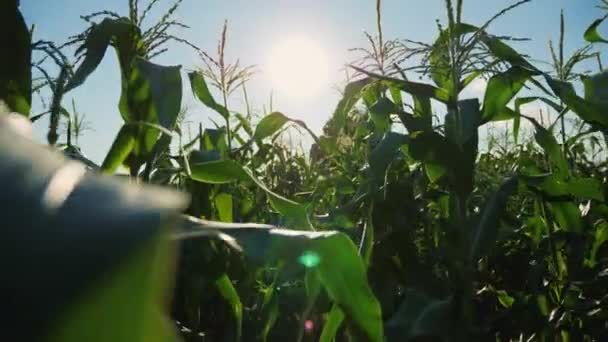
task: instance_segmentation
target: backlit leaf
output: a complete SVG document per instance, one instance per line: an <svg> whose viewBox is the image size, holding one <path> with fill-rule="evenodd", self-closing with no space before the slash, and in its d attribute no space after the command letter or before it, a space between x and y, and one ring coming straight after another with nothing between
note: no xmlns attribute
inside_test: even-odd
<svg viewBox="0 0 608 342"><path fill-rule="evenodd" d="M225 118L229 118L229 113L227 109L222 105L218 104L213 97L209 89L204 77L201 73L197 72L190 72L188 75L190 80L192 91L193 89L194 94L204 105L213 110Z"/></svg>
<svg viewBox="0 0 608 342"><path fill-rule="evenodd" d="M262 119L257 125L255 129L254 137L257 141L261 141L264 139L273 135L281 129L289 120L285 115L279 112L273 112Z"/></svg>

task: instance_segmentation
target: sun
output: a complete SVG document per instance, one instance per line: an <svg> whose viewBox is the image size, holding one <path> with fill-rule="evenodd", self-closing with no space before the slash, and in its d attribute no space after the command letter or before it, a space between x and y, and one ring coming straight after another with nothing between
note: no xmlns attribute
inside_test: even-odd
<svg viewBox="0 0 608 342"><path fill-rule="evenodd" d="M268 62L268 69L273 89L278 92L290 97L309 97L315 95L327 85L329 80L328 73L329 73L328 60L324 50L318 42L306 36L292 36L278 43L271 49Z"/></svg>

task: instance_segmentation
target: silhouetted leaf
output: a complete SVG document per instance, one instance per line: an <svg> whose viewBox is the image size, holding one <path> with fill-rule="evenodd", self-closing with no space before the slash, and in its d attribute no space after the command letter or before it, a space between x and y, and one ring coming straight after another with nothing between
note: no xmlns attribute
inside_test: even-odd
<svg viewBox="0 0 608 342"><path fill-rule="evenodd" d="M4 1L0 6L0 39L4 53L0 65L0 100L5 102L9 109L14 112L17 112L27 117L30 113L32 92L31 51L31 40L30 33L23 17L18 7L11 3L13 1Z"/></svg>
<svg viewBox="0 0 608 342"><path fill-rule="evenodd" d="M106 18L100 23L93 25L83 44L78 48L77 53L85 51L85 57L66 86L65 91L67 92L83 84L89 75L93 73L102 60L110 43L114 40L119 57L120 66L126 74L129 68L127 64L136 56L136 50L140 39L141 34L138 27L133 24L129 19L125 18L114 19Z"/></svg>

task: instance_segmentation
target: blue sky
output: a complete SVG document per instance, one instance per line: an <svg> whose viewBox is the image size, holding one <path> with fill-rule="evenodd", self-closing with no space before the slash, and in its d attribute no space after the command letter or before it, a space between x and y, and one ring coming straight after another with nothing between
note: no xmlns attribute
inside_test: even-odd
<svg viewBox="0 0 608 342"><path fill-rule="evenodd" d="M366 45L362 31L375 32L375 0L185 0L176 16L192 29L178 31L179 36L186 38L205 50L213 52L224 20L229 20L229 37L227 53L229 59L239 58L243 64L256 64L258 72L248 86L253 109L259 112L268 104L272 89L266 66L269 52L276 43L295 35L304 35L318 42L328 55L331 81L318 96L302 98L290 97L275 91L273 98L274 109L307 122L318 133L333 110L340 96L332 85L343 85L343 64L356 58L347 49ZM510 13L493 24L489 31L495 34L504 34L532 38L530 42L517 43L516 48L538 59L548 60L548 39L558 39L560 10L564 9L567 21L567 50L571 51L584 45L582 36L586 27L602 13L595 7L599 0L535 0ZM78 109L86 114L94 131L87 132L80 142L83 152L96 162L102 160L122 122L117 106L120 93L120 78L114 53L108 53L101 66L83 86L70 93L65 100L66 108L74 97ZM78 16L107 8L122 14L127 14L127 0L88 1L82 0L23 0L21 6L27 23L36 25L35 38L63 42L67 37L83 30L87 26ZM437 35L435 19L444 20L443 0L384 0L384 34L386 38L405 38L429 42ZM495 13L513 2L505 0L465 0L463 20L473 24L481 24ZM154 61L161 64L182 65L184 72L202 64L193 50L181 45L171 45L169 52ZM207 123L213 114L193 99L188 86L185 90L184 104L189 110L188 120L194 124L200 121ZM46 121L35 122L36 135L42 140L46 133ZM235 110L243 109L242 99L235 96L231 101ZM159 9L165 8L171 0L162 0Z"/></svg>

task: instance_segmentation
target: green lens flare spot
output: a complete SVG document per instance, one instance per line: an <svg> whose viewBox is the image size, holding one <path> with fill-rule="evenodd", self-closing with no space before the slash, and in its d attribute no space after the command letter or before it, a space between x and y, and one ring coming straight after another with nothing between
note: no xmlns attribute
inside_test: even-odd
<svg viewBox="0 0 608 342"><path fill-rule="evenodd" d="M310 251L305 251L298 259L298 260L301 264L307 268L313 268L319 265L320 263L320 257L316 252Z"/></svg>

